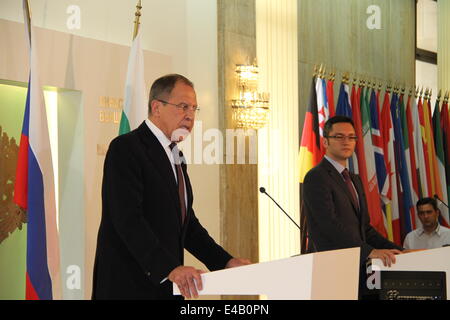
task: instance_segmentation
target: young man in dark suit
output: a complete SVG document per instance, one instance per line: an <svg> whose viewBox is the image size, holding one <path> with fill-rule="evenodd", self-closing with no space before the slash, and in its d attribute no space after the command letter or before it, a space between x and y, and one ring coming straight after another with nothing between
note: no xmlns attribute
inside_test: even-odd
<svg viewBox="0 0 450 320"><path fill-rule="evenodd" d="M195 268L183 265L185 248L212 270L238 266L250 263L247 259L234 258L213 240L197 219L192 208L193 195L183 156L176 146L193 129L196 112L198 108L195 91L191 81L181 75L173 74L158 78L152 85L149 100L149 117L136 129L127 134L115 138L111 143L105 159L102 192L102 218L99 230L94 270L93 299L173 299L172 290L172 282L177 284L184 297L198 296L198 290L202 288L201 275L202 271Z"/></svg>
<svg viewBox="0 0 450 320"><path fill-rule="evenodd" d="M313 252L356 247L361 247L361 279L360 290L365 284L365 263L368 258L380 258L384 264L389 266L395 262L395 255L400 254L403 249L381 236L370 224L367 202L360 177L348 171L347 161L352 155L355 149L357 138L352 120L343 116L336 116L329 119L324 126L324 145L326 152L324 159L315 167L308 172L304 180L303 189L303 198L308 228L308 251Z"/></svg>

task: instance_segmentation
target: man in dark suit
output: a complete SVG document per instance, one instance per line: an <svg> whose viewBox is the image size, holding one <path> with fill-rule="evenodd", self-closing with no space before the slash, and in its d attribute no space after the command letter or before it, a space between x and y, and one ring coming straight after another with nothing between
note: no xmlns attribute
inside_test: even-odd
<svg viewBox="0 0 450 320"><path fill-rule="evenodd" d="M348 171L347 162L354 152L357 138L352 120L343 116L336 116L329 119L324 126L324 145L326 152L324 159L315 167L309 171L305 177L303 187L303 199L308 228L308 251L313 252L356 247L361 247L361 272L365 274L365 263L368 258L380 258L384 264L389 266L395 262L395 255L400 254L403 249L381 236L370 224L366 197L359 176Z"/></svg>
<svg viewBox="0 0 450 320"><path fill-rule="evenodd" d="M202 288L201 275L202 271L195 268L183 265L184 247L211 270L238 266L250 263L247 259L234 258L213 240L197 219L192 208L193 195L182 153L178 150L176 143L185 138L193 128L195 116L198 109L195 92L191 81L181 75L171 74L160 78L153 83L150 93L149 104L149 118L136 129L127 134L115 138L111 143L105 159L102 192L102 218L98 234L97 247L94 269L93 299L173 299L172 290L172 283L176 283L184 297L198 296L197 290Z"/></svg>

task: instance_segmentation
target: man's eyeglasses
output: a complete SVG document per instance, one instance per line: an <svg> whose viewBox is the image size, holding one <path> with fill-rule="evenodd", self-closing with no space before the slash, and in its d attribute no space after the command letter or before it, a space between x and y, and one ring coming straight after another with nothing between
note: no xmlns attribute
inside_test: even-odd
<svg viewBox="0 0 450 320"><path fill-rule="evenodd" d="M338 134L338 135L331 136L327 136L326 138L330 138L335 139L340 142L344 141L348 139L350 141L355 142L359 139L358 138L357 136L347 136Z"/></svg>
<svg viewBox="0 0 450 320"><path fill-rule="evenodd" d="M198 113L200 110L201 109L197 106L191 106L185 103L174 104L160 99L155 99L158 101L162 103L174 106L179 110L181 110L186 113L188 110L192 110L194 113Z"/></svg>

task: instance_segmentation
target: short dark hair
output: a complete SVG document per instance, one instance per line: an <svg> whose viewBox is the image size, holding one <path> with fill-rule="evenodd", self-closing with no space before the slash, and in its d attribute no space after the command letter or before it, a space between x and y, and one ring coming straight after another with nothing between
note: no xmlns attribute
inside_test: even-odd
<svg viewBox="0 0 450 320"><path fill-rule="evenodd" d="M171 93L177 82L180 81L189 86L194 88L194 84L190 80L183 76L179 74L169 74L164 76L163 76L154 81L151 87L149 96L148 107L148 114L151 115L151 104L153 100L160 99L166 99Z"/></svg>
<svg viewBox="0 0 450 320"><path fill-rule="evenodd" d="M328 137L332 129L332 126L337 123L350 123L353 127L354 128L355 127L353 122L352 119L346 116L337 115L332 117L327 120L324 126L323 133L323 135L324 137Z"/></svg>
<svg viewBox="0 0 450 320"><path fill-rule="evenodd" d="M424 198L419 199L416 204L416 207L418 210L419 206L430 204L433 206L434 210L438 210L437 202L435 198L428 197L424 197Z"/></svg>

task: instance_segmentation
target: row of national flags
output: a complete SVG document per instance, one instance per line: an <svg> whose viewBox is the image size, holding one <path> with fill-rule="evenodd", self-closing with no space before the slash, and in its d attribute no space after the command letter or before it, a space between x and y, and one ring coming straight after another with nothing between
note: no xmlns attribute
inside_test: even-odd
<svg viewBox="0 0 450 320"><path fill-rule="evenodd" d="M415 204L419 198L436 196L447 204L450 197L450 119L447 93L442 102L439 96L432 105L431 92L415 92L405 93L404 89L386 90L382 92L380 87L365 85L365 81L355 82L350 86L346 78L340 85L336 109L334 105L334 80L315 75L312 79L309 102L306 111L300 144L299 158L300 164L300 185L308 171L320 162L325 152L323 145L323 127L327 119L335 115L344 115L352 118L358 139L353 157L349 159L349 169L360 176L367 199L370 217L372 226L381 234L401 246L406 234L420 226ZM441 225L450 227L449 210L440 203L441 216L440 221Z"/></svg>

